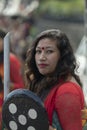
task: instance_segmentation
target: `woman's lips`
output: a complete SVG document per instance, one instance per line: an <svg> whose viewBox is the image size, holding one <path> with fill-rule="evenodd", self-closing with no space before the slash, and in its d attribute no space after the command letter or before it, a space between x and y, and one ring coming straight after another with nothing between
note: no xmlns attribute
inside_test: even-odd
<svg viewBox="0 0 87 130"><path fill-rule="evenodd" d="M48 66L47 64L40 64L38 65L40 68L44 68Z"/></svg>

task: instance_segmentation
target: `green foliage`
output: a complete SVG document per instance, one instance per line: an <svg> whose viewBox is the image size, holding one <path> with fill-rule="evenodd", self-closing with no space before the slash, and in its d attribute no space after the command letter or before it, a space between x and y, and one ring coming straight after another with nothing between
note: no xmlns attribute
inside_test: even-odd
<svg viewBox="0 0 87 130"><path fill-rule="evenodd" d="M62 14L66 15L77 14L83 14L84 12L84 0L41 0L39 8L39 13L41 13L41 14L49 12L51 14L53 14L56 15L54 14L58 15Z"/></svg>

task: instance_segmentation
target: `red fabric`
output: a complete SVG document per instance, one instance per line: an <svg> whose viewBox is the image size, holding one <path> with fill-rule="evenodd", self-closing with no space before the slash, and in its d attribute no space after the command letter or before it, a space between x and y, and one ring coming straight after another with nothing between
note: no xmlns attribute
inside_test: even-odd
<svg viewBox="0 0 87 130"><path fill-rule="evenodd" d="M19 60L17 59L15 55L11 53L10 56L10 79L13 84L14 82L14 89L23 88L24 86L23 80L21 72L21 64Z"/></svg>
<svg viewBox="0 0 87 130"><path fill-rule="evenodd" d="M10 57L10 79L13 84L13 89L23 88L24 86L24 85L21 72L21 64L19 60L20 59L16 59L18 58L13 54L11 52ZM3 94L3 89L0 93L0 130L2 130L2 107L4 95ZM0 63L0 75L2 79L3 81L4 79L4 67L3 63Z"/></svg>
<svg viewBox="0 0 87 130"><path fill-rule="evenodd" d="M2 130L2 111L3 99L3 92L4 91L0 92L0 130Z"/></svg>
<svg viewBox="0 0 87 130"><path fill-rule="evenodd" d="M60 122L61 126L63 130L82 130L82 124L81 113L81 109L85 108L84 107L84 98L83 93L81 89L77 84L71 82L67 82L59 86L59 89L58 86L54 87L46 98L44 102L48 115L49 121L51 126L52 124L52 115L54 110L54 108L57 113L58 118Z"/></svg>

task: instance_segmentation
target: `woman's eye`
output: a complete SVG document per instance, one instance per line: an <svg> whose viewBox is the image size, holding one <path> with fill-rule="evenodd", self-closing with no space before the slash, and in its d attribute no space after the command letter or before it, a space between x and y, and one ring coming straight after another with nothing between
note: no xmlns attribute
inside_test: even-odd
<svg viewBox="0 0 87 130"><path fill-rule="evenodd" d="M41 50L36 50L36 53L39 54L41 53Z"/></svg>
<svg viewBox="0 0 87 130"><path fill-rule="evenodd" d="M53 53L53 50L47 50L47 52L48 54Z"/></svg>

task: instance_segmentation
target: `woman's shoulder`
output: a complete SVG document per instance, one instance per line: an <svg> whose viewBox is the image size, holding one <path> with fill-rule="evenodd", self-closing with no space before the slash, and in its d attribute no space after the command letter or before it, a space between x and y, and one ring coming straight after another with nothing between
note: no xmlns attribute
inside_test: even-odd
<svg viewBox="0 0 87 130"><path fill-rule="evenodd" d="M55 99L58 99L60 96L65 97L63 96L67 94L69 99L70 98L73 96L77 98L78 96L78 98L81 102L82 106L84 106L84 96L82 88L76 83L71 81L68 81L60 85L58 89L57 88L56 97Z"/></svg>
<svg viewBox="0 0 87 130"><path fill-rule="evenodd" d="M58 91L59 94L70 93L74 94L78 94L83 93L82 90L82 89L77 83L70 81L66 81L66 82L60 85Z"/></svg>

